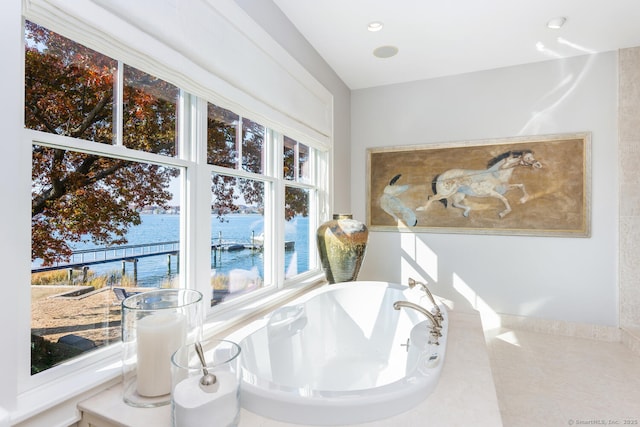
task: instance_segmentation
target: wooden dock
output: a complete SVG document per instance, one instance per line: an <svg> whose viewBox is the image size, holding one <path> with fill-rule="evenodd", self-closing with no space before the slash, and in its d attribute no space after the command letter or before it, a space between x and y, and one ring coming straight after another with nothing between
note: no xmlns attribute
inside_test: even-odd
<svg viewBox="0 0 640 427"><path fill-rule="evenodd" d="M63 269L81 269L87 266L119 261L126 262L134 262L138 259L148 257L164 255L170 256L179 254L179 241L172 241L170 242L161 242L148 244L128 245L79 250L73 252L68 262L64 263L57 263L51 266L41 266L31 269L32 273L42 272Z"/></svg>
<svg viewBox="0 0 640 427"><path fill-rule="evenodd" d="M129 262L134 263L134 270L138 259L148 257L165 255L169 257L179 255L180 241L168 241L155 243L109 247L79 250L73 252L68 262L55 264L50 266L40 266L31 269L31 273L36 273L63 269L78 270L82 270L91 265L101 264L120 261L124 263ZM211 242L211 249L214 253L221 252L230 252L246 250L257 251L262 251L263 247L262 242L257 241L251 242L221 241ZM285 250L289 251L295 249L295 242L289 241L285 243Z"/></svg>

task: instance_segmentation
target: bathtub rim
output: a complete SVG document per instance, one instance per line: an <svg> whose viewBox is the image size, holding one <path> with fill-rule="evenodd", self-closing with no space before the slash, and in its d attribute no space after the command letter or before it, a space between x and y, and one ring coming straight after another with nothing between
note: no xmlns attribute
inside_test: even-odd
<svg viewBox="0 0 640 427"><path fill-rule="evenodd" d="M440 298L436 297L444 317L443 332L438 348L438 363L426 371L396 380L382 386L369 389L342 391L315 390L313 395L300 395L298 387L279 386L267 380L261 380L272 386L266 388L261 382L258 385L245 381L244 374L241 384L242 407L259 415L285 422L312 425L335 425L354 424L384 419L406 412L425 400L436 388L446 357L448 322L447 308ZM245 337L267 325L273 313L282 308L300 305L320 294L354 286L374 286L394 289L406 292L410 289L398 283L378 281L354 281L322 286L284 304L229 335L225 339L240 343ZM426 319L415 324L408 333L411 337L416 333L428 337L429 320ZM392 397L393 409L389 410L389 402ZM315 419L313 423L308 422L310 418Z"/></svg>
<svg viewBox="0 0 640 427"><path fill-rule="evenodd" d="M426 374L422 371L420 367L415 367L410 375L401 378L373 388L368 388L348 390L311 390L311 393L302 387L296 387L278 384L268 380L260 379L257 381L248 382L244 380L245 373L242 374L243 382L243 386L248 386L257 390L264 390L273 393L281 393L285 396L295 396L297 398L325 400L338 399L353 396L360 396L364 393L370 395L386 395L400 387L415 384L430 377L436 367L429 367L430 371ZM428 329L430 326L430 320L425 320L416 324L408 331L408 335L412 337L415 335L424 336L425 340L428 338ZM433 346L438 354L437 358L439 362L445 360L446 352L447 335L445 332L440 339L437 347ZM444 313L445 319L444 324L446 328L447 317ZM425 344L419 344L424 348L428 345ZM248 375L255 375L252 372Z"/></svg>

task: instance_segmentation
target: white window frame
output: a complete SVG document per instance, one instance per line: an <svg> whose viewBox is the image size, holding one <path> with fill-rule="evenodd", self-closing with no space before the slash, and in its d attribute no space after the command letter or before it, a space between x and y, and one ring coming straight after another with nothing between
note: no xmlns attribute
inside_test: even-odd
<svg viewBox="0 0 640 427"><path fill-rule="evenodd" d="M211 236L203 230L210 217L210 185L210 174L216 168L206 164L206 99L263 125L268 129L264 144L268 147L265 164L265 174L259 176L260 180L270 183L270 194L266 202L273 204L271 209L264 208L273 218L268 222L272 228L272 259L268 261L272 267L273 286L259 290L211 310L205 326L205 335L217 333L253 315L256 311L273 306L318 283L323 277L318 262L310 263L310 271L284 282L284 224L277 218L284 218L284 185L313 189L314 198L310 214L315 216L309 227L313 229L326 218L330 201L329 193L330 147L325 137L313 130L301 131L305 127L288 120L281 120L284 116L275 110L268 119L270 108L261 106L254 112L257 103L244 95L233 102L223 96L216 100L216 93L196 90L187 95L181 88L180 117L190 126L180 126L178 157L171 157L131 150L121 145L121 120L114 124L115 136L120 142L112 145L79 141L72 138L25 129L22 143L30 147L35 144L99 154L136 161L158 163L183 169L181 239L184 258L181 277L182 285L210 293L210 243L196 236ZM17 408L12 415L12 421L19 422L63 402L73 402L81 399L80 393L112 384L120 379L120 345L111 345L30 377L30 354L19 358L17 381ZM282 179L282 137L283 133L315 149L317 167L315 185L301 184ZM60 25L40 24L100 52L100 47L93 47L90 38L86 40L68 35L70 23L53 20ZM166 65L161 66L158 73L156 61L147 69L134 61L129 63L125 58L124 62L143 71L162 78L175 72ZM21 330L16 341L28 350L29 333ZM258 176L239 169L238 176L253 179ZM25 291L19 294L23 302L30 301L30 295L25 285ZM166 80L183 88L179 78ZM116 51L128 51L125 45L117 47ZM25 15L32 21L39 23L39 19ZM122 117L122 109L116 108L116 114ZM311 250L310 261L316 257ZM113 52L103 52L113 58ZM248 310L237 310L241 305ZM201 250L205 245L209 250Z"/></svg>

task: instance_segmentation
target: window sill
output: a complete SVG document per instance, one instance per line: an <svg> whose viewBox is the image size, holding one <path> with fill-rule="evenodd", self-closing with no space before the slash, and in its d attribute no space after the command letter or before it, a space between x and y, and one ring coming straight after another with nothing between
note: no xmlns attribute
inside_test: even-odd
<svg viewBox="0 0 640 427"><path fill-rule="evenodd" d="M96 362L46 384L20 394L16 410L11 412L11 425L24 422L24 426L68 426L80 420L79 403L91 397L116 388L121 381L121 366L120 345L104 350L108 355ZM240 301L232 301L213 310L211 314L205 321L202 334L206 338L230 334L251 319L264 315L278 306L324 283L324 276L320 273L311 276L300 282L282 289L277 289L260 294L258 298L253 298Z"/></svg>
<svg viewBox="0 0 640 427"><path fill-rule="evenodd" d="M213 310L212 314L206 319L203 328L203 338L210 338L222 334L227 335L250 319L264 315L268 312L301 294L309 291L319 285L326 283L324 275L320 273L311 276L293 285L259 294L250 299L237 302L232 301L227 305L223 305Z"/></svg>
<svg viewBox="0 0 640 427"><path fill-rule="evenodd" d="M24 426L67 426L78 421L80 417L77 408L77 403L86 398L118 383L121 375L121 360L120 351L109 351L110 355L95 363L75 371L71 374L19 394L17 400L17 409L11 413L11 425L24 422Z"/></svg>

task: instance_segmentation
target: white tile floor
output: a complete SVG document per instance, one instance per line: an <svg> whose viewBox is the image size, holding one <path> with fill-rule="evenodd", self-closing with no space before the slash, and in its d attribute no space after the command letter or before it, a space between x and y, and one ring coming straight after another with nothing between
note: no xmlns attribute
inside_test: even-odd
<svg viewBox="0 0 640 427"><path fill-rule="evenodd" d="M640 358L619 342L607 342L509 329L501 329L485 333L503 423L505 427L596 425L640 426Z"/></svg>

